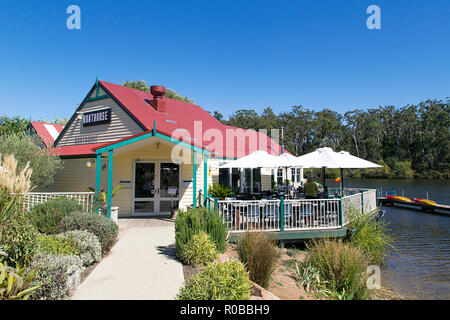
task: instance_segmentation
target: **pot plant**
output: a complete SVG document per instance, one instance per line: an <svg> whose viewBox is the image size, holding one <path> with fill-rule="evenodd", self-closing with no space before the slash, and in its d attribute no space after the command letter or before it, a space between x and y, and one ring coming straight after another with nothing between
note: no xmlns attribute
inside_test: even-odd
<svg viewBox="0 0 450 320"><path fill-rule="evenodd" d="M99 204L100 212L106 216L107 209L107 205L108 193L102 189L101 189L96 198L95 201ZM119 207L111 207L111 220L117 222L118 216L118 211ZM119 185L112 189L111 196L112 199L117 193L120 189L124 188L124 185ZM93 192L95 192L95 188L89 187L88 189Z"/></svg>
<svg viewBox="0 0 450 320"><path fill-rule="evenodd" d="M229 196L233 195L233 194L230 187L221 185L216 183L213 184L213 185L209 187L208 194L211 194L213 198L217 198L220 200L222 200Z"/></svg>

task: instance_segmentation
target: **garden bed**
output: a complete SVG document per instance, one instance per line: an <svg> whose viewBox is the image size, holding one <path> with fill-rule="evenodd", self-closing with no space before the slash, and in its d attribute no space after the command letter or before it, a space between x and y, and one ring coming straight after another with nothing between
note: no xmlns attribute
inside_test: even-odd
<svg viewBox="0 0 450 320"><path fill-rule="evenodd" d="M303 288L298 287L291 269L295 261L300 262L305 258L304 252L294 249L280 249L281 253L275 270L271 277L271 281L267 290L282 300L315 300L312 296L308 295ZM236 249L236 245L230 244L227 248L225 255L235 258L238 258L238 254Z"/></svg>

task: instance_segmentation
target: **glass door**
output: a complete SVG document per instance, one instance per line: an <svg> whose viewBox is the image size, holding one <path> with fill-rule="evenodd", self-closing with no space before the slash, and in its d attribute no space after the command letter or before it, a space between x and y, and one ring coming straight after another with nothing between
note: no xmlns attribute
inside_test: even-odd
<svg viewBox="0 0 450 320"><path fill-rule="evenodd" d="M171 163L160 163L160 173L159 196L159 211L163 213L171 212L173 208L178 208L179 193L180 179L180 168L179 164Z"/></svg>
<svg viewBox="0 0 450 320"><path fill-rule="evenodd" d="M157 205L155 199L157 187L157 181L155 174L156 170L156 163L144 163L137 162L135 165L135 170L134 205L134 209L133 213L140 214L151 214L158 211Z"/></svg>

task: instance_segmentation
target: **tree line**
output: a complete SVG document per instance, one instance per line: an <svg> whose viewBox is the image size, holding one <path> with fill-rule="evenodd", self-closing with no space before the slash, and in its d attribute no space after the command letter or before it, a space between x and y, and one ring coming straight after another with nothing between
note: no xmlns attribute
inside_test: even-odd
<svg viewBox="0 0 450 320"><path fill-rule="evenodd" d="M240 109L226 119L218 111L211 112L214 117L225 124L255 130L263 129L284 128L284 144L286 149L294 155L302 155L313 151L321 147L330 147L336 151L345 150L357 156L382 165L381 169L361 170L353 170L349 173L355 177L380 178L425 178L448 179L450 175L450 120L449 97L444 100L428 100L415 105L409 105L399 108L392 106L387 106L365 110L358 109L349 111L342 114L329 109L315 111L302 106L293 106L289 112L283 112L276 114L270 106L259 114L251 109Z"/></svg>

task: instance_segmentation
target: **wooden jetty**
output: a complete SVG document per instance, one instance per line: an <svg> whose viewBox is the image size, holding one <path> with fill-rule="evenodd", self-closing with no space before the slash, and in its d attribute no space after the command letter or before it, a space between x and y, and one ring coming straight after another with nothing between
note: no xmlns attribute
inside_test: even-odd
<svg viewBox="0 0 450 320"><path fill-rule="evenodd" d="M396 206L409 209L425 211L426 212L444 215L450 216L450 205L439 204L435 205L430 205L422 203L411 202L391 199L384 197L377 197L378 201L381 205L385 206L389 206L396 207Z"/></svg>

